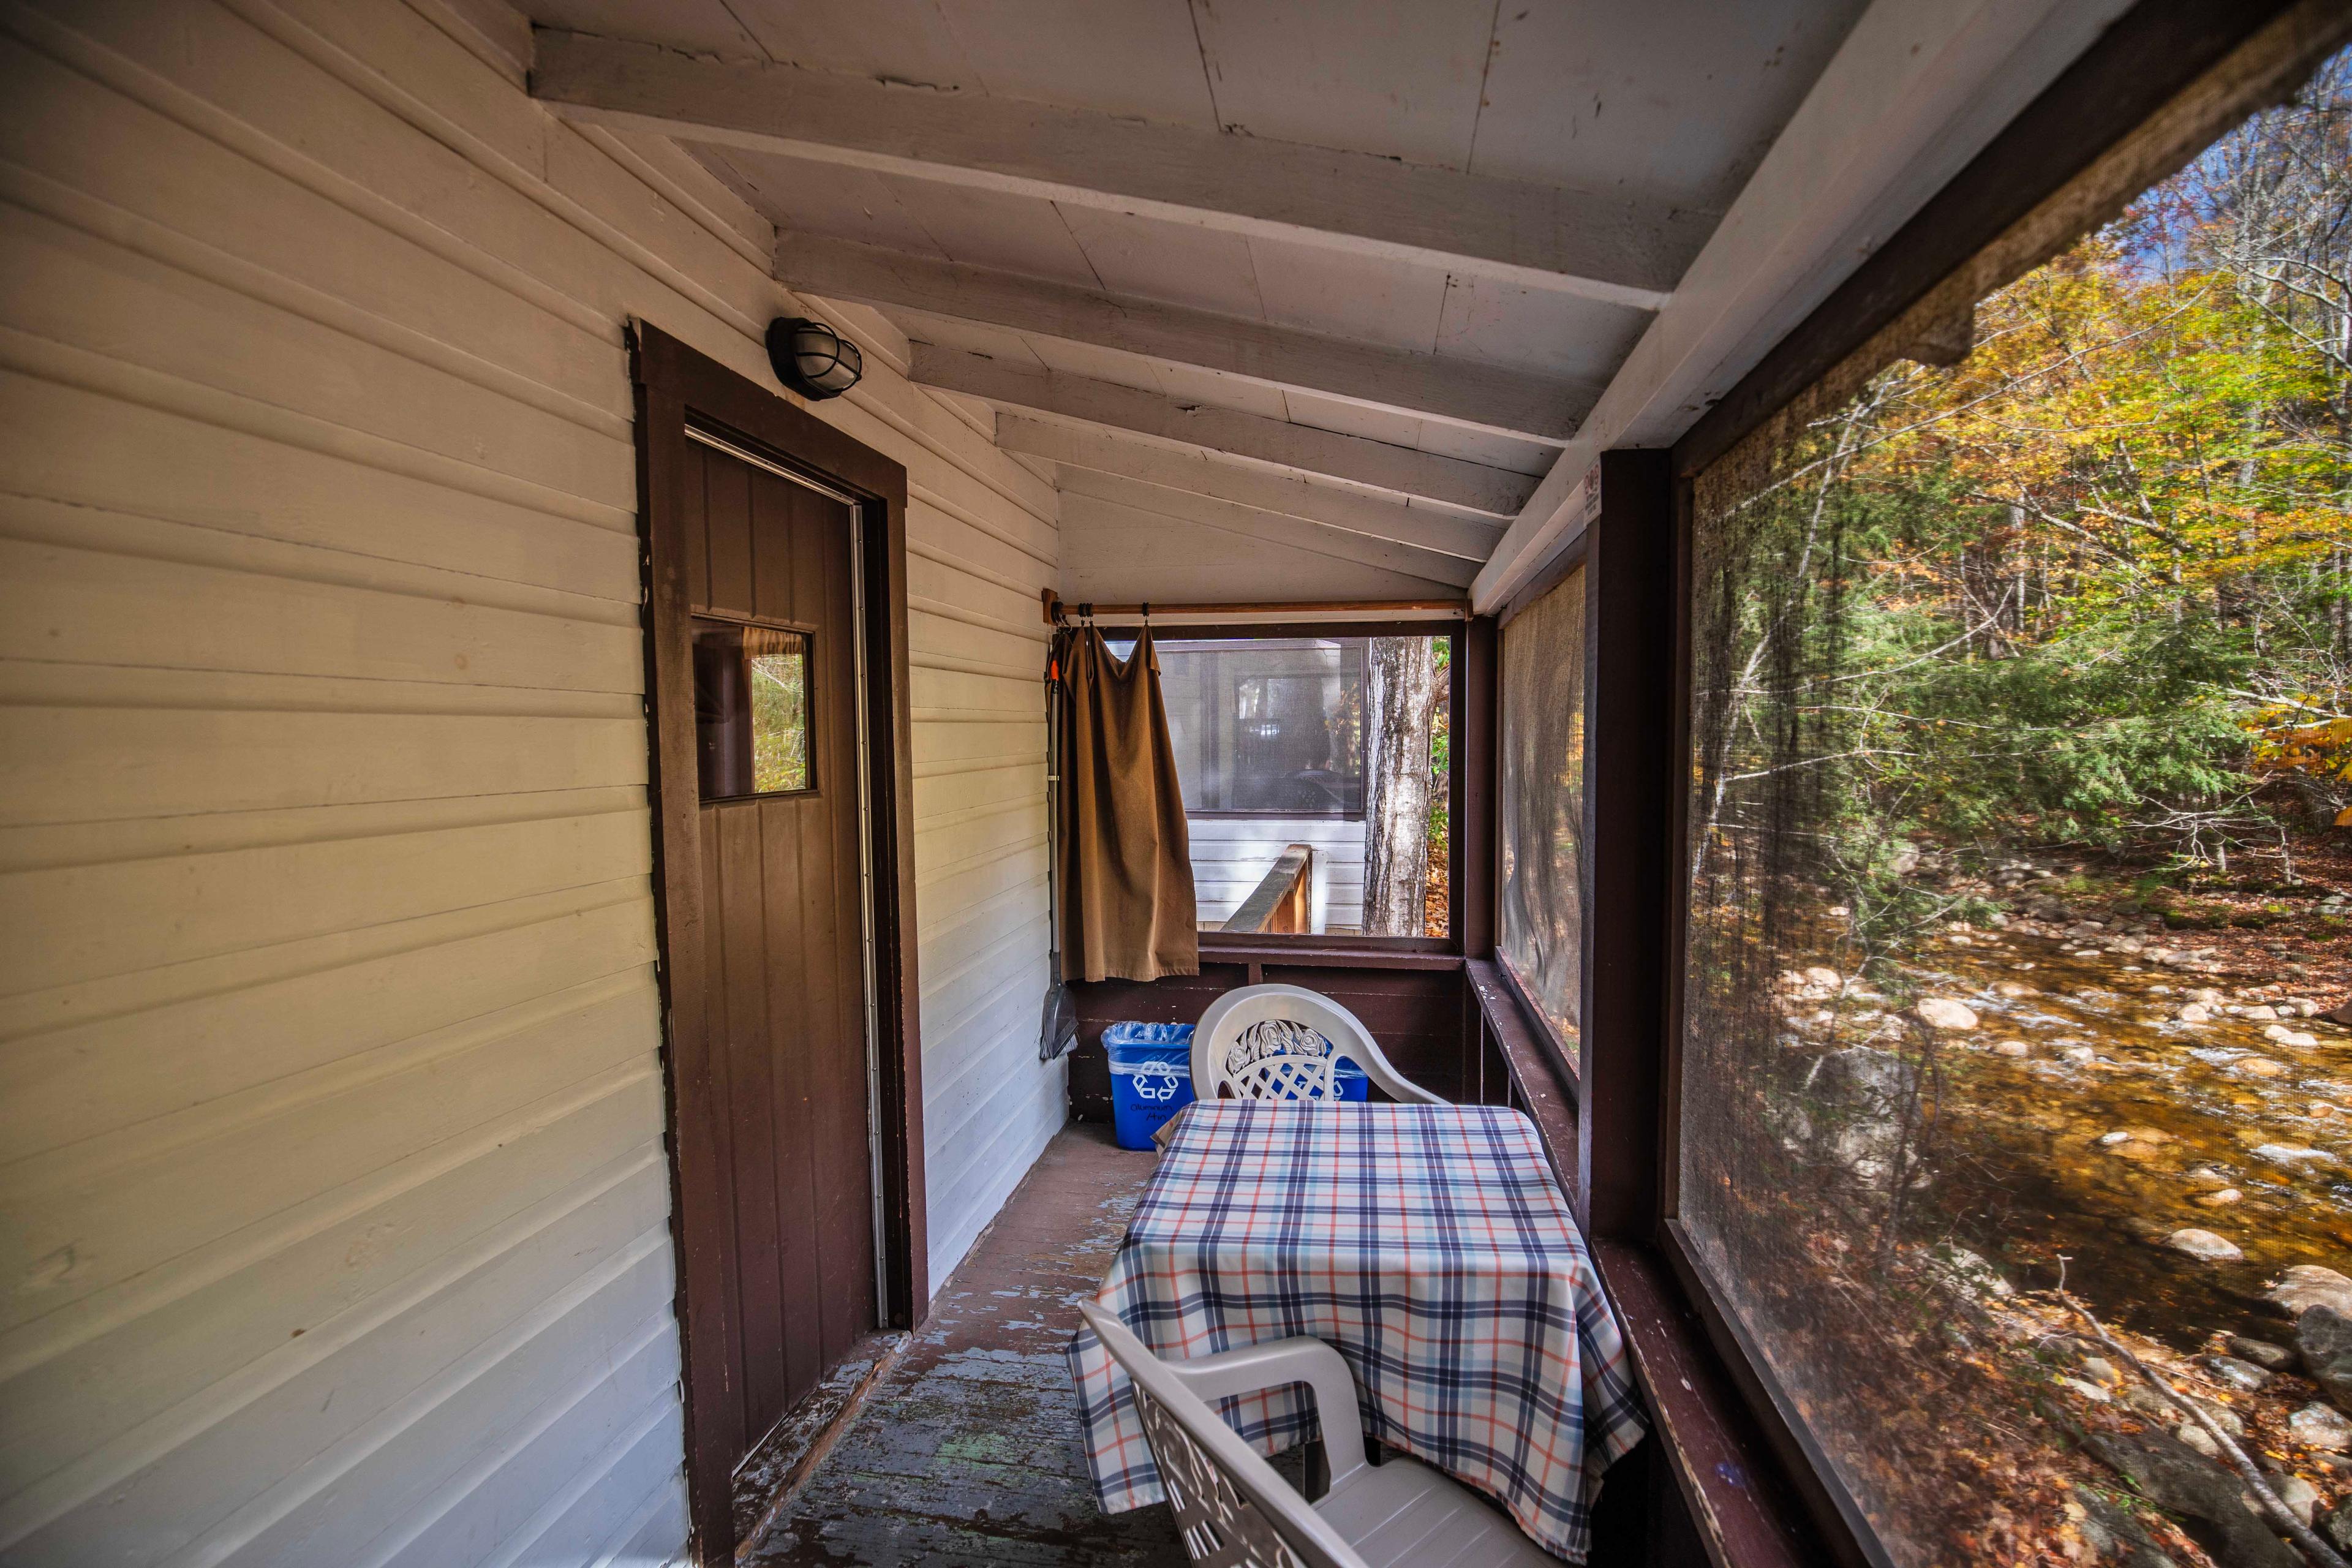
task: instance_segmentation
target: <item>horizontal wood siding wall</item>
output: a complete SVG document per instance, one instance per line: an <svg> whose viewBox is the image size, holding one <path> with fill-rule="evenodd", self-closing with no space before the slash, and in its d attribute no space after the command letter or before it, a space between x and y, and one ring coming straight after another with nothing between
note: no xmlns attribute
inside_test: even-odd
<svg viewBox="0 0 2352 1568"><path fill-rule="evenodd" d="M1357 931L1362 924L1366 824L1360 819L1202 816L1187 820L1200 921L1221 922L1238 908L1291 843L1303 843L1312 847L1311 895L1316 931Z"/></svg>
<svg viewBox="0 0 2352 1568"><path fill-rule="evenodd" d="M425 0L34 0L0 23L0 1563L322 1565L662 1562L686 1535L649 853L627 319L640 316L765 384L760 330L794 302L769 279L757 223L656 151L565 127L527 100L519 68ZM909 467L915 772L933 1280L941 1280L1063 1118L1062 1073L1034 1060L1045 942L1039 588L1057 580L1056 497L963 417L903 381L875 338L866 384L820 413Z"/></svg>

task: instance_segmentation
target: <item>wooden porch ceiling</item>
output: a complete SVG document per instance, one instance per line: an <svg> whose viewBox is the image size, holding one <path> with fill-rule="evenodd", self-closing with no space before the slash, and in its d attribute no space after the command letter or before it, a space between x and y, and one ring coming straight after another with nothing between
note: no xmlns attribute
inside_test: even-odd
<svg viewBox="0 0 2352 1568"><path fill-rule="evenodd" d="M1313 0L1237 9L1176 0L534 0L533 95L676 167L688 160L753 221L778 280L849 329L1055 479L1065 495L1065 593L1147 598L1178 562L1198 597L1377 597L1465 587L1487 609L1528 579L1581 518L1577 484L1601 449L1671 442L2124 9L2127 0L1678 0L1639 6L1477 0Z"/></svg>

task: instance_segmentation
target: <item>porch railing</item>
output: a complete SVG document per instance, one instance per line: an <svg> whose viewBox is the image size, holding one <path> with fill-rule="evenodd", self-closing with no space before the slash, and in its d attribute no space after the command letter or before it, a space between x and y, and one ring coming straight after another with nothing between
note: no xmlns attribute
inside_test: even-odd
<svg viewBox="0 0 2352 1568"><path fill-rule="evenodd" d="M1313 851L1308 845L1290 844L1255 889L1220 929L1227 932L1297 933L1310 930L1310 870Z"/></svg>

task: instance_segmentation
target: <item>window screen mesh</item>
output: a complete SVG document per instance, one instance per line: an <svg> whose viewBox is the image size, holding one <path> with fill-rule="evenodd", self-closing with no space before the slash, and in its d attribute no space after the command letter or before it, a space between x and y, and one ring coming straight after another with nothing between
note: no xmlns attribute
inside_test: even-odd
<svg viewBox="0 0 2352 1568"><path fill-rule="evenodd" d="M1360 817L1364 807L1363 704L1366 640L1297 638L1228 643L1168 641L1158 644L1163 692L1187 814Z"/></svg>
<svg viewBox="0 0 2352 1568"><path fill-rule="evenodd" d="M1513 975L1564 1041L1577 1037L1580 976L1585 654L1584 576L1581 568L1506 625L1502 633L1502 726L1499 777L1502 866L1499 952Z"/></svg>
<svg viewBox="0 0 2352 1568"><path fill-rule="evenodd" d="M1696 1263L1897 1568L2063 1562L2291 1562L2295 1554L2248 1521L2222 1445L2231 1427L2280 1490L2342 1507L2352 1472L2295 1429L2352 1445L2308 1384L2253 1369L2302 1331L2264 1298L2284 1280L2332 1281L2352 1266L2352 1036L2328 1009L2352 984L2342 918L2352 796L2352 477L2341 414L2352 300L2280 281L2352 276L2352 57L2338 57L2295 102L2254 117L2105 229L1976 304L1974 349L1958 364L1854 369L1809 391L1696 479L1693 494L1677 1211ZM2230 1527L2238 1542L2209 1555L2153 1510L2120 1511L2134 1487ZM2150 1392L2131 1360L2216 1414L2219 1438Z"/></svg>

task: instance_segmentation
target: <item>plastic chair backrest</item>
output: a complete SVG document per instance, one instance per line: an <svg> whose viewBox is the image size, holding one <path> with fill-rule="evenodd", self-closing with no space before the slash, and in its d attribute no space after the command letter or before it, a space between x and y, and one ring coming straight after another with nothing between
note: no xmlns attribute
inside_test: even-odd
<svg viewBox="0 0 2352 1568"><path fill-rule="evenodd" d="M1110 1355L1128 1374L1140 1422L1191 1562L1207 1568L1365 1568L1364 1561L1254 1448L1242 1439L1114 1316L1087 1301L1078 1308Z"/></svg>
<svg viewBox="0 0 2352 1568"><path fill-rule="evenodd" d="M1221 1087L1230 1088L1236 1098L1332 1100L1338 1096L1333 1060L1344 1056L1361 1068L1371 1083L1402 1103L1445 1103L1396 1071L1356 1016L1327 995L1292 984L1260 984L1227 992L1206 1008L1194 1033L1191 1070L1196 1100L1218 1099Z"/></svg>

